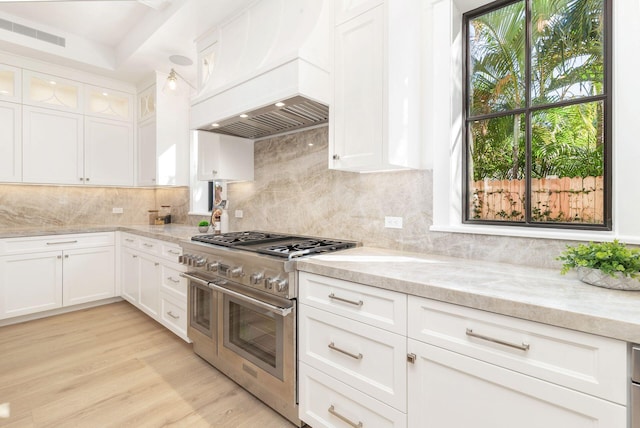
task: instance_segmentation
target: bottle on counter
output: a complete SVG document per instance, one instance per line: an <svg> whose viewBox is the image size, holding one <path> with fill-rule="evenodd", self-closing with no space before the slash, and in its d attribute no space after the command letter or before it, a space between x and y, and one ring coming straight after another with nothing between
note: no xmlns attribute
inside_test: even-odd
<svg viewBox="0 0 640 428"><path fill-rule="evenodd" d="M226 209L223 209L221 214L220 217L220 231L221 233L225 233L229 232L229 218L228 213Z"/></svg>
<svg viewBox="0 0 640 428"><path fill-rule="evenodd" d="M161 208L159 217L163 217L164 221L163 224L170 224L171 222L171 206L169 205L162 205Z"/></svg>
<svg viewBox="0 0 640 428"><path fill-rule="evenodd" d="M217 235L217 234L221 234L221 219L220 214L216 213L214 214L213 229L213 233Z"/></svg>

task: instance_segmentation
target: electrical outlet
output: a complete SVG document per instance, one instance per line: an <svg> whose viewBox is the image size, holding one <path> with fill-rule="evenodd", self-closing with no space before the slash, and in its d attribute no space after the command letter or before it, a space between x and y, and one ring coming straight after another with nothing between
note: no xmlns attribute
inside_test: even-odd
<svg viewBox="0 0 640 428"><path fill-rule="evenodd" d="M402 229L403 225L403 218L399 217L385 216L385 228L387 228Z"/></svg>
<svg viewBox="0 0 640 428"><path fill-rule="evenodd" d="M243 211L241 210L235 210L235 218L243 218Z"/></svg>
<svg viewBox="0 0 640 428"><path fill-rule="evenodd" d="M112 207L112 213L115 214L122 214L123 212L123 208L119 207L118 208L114 207L113 209Z"/></svg>

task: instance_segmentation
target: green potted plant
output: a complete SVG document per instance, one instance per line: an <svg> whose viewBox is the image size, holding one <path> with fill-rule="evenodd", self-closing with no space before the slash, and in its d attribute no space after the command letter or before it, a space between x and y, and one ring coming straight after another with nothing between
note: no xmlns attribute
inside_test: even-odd
<svg viewBox="0 0 640 428"><path fill-rule="evenodd" d="M209 222L205 220L203 220L198 223L198 229L201 233L205 233L208 232L209 228Z"/></svg>
<svg viewBox="0 0 640 428"><path fill-rule="evenodd" d="M579 279L586 283L602 287L623 290L640 290L640 250L628 248L617 240L611 242L581 244L574 246L569 246L557 259L563 262L561 274L565 274L571 269L576 268Z"/></svg>

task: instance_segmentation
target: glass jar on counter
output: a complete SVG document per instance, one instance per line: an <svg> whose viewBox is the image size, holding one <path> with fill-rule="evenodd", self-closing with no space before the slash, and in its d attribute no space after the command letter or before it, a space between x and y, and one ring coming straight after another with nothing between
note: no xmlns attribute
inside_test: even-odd
<svg viewBox="0 0 640 428"><path fill-rule="evenodd" d="M161 217L165 220L163 224L170 224L171 222L171 206L169 205L162 205L161 208L160 212L159 217Z"/></svg>
<svg viewBox="0 0 640 428"><path fill-rule="evenodd" d="M158 210L148 210L149 225L154 225L158 224L156 222L158 218Z"/></svg>

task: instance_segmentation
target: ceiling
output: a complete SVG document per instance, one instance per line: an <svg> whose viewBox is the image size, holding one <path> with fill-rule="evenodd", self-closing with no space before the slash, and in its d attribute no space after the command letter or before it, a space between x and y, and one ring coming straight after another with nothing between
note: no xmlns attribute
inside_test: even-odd
<svg viewBox="0 0 640 428"><path fill-rule="evenodd" d="M0 50L95 73L136 84L148 77L155 70L167 72L172 68L194 84L196 80L196 48L194 40L216 26L234 11L247 5L253 0L12 0L0 0L0 19L65 38L65 47L31 37L0 27ZM176 65L169 60L170 55L181 55L190 58L195 64L190 66Z"/></svg>

